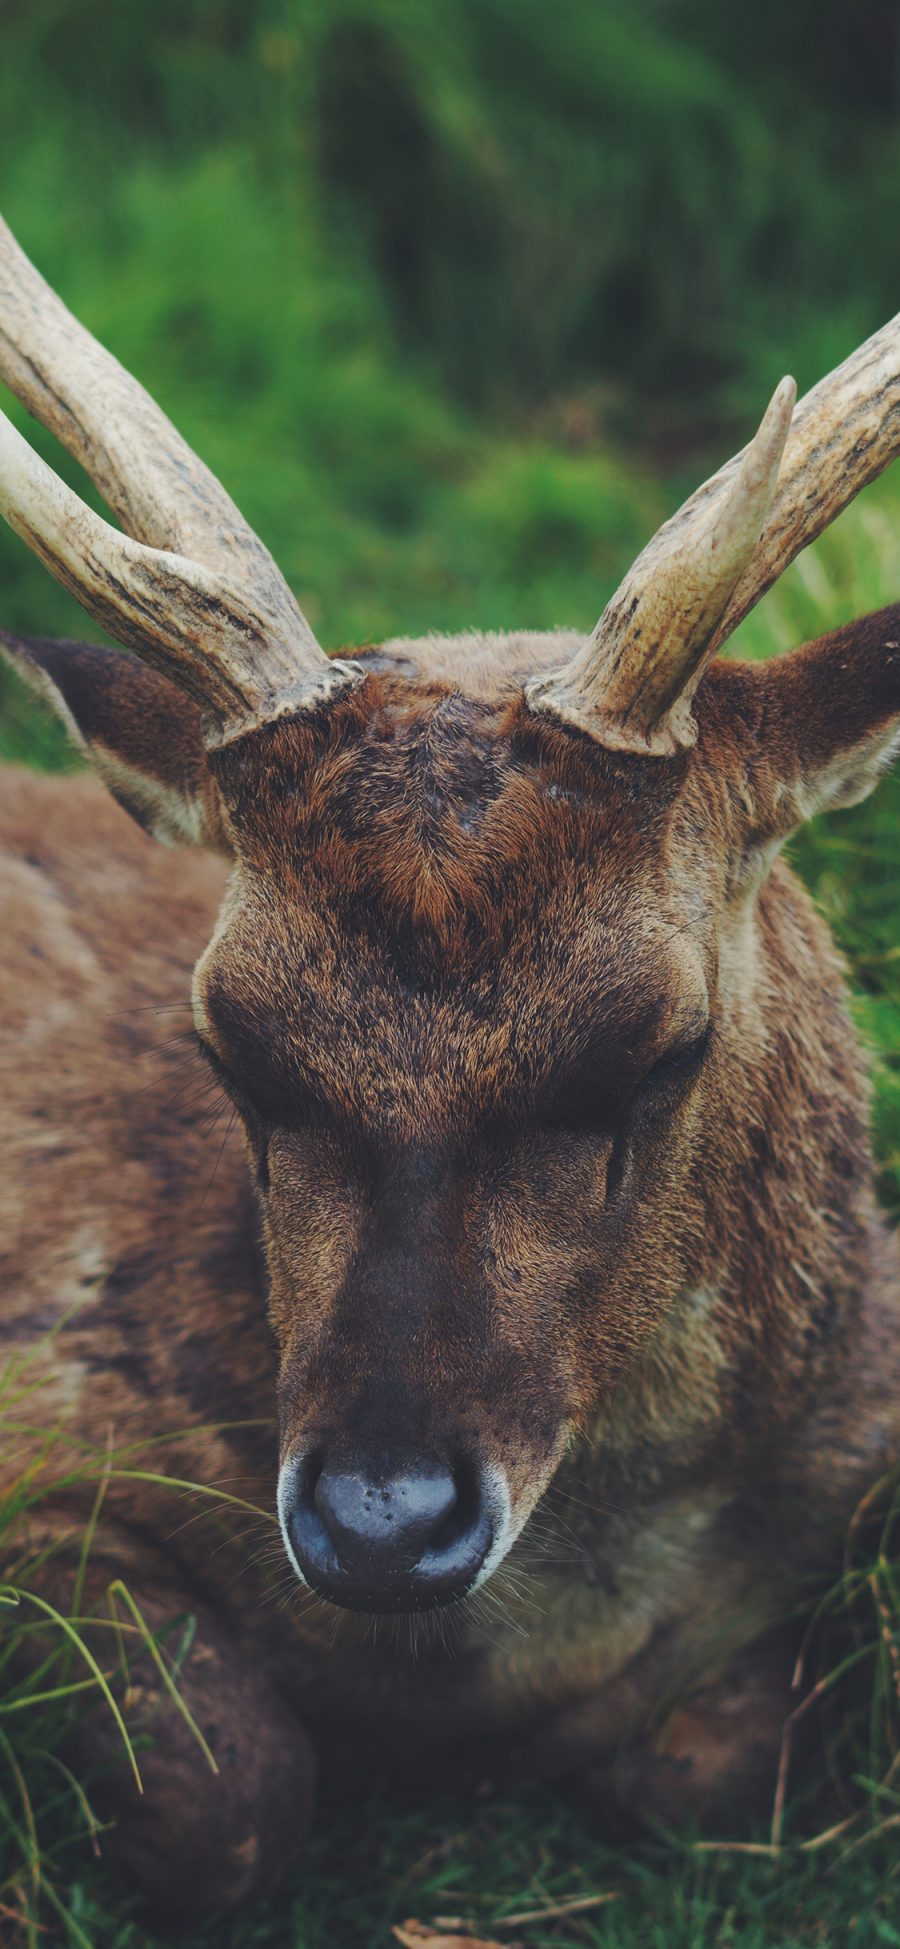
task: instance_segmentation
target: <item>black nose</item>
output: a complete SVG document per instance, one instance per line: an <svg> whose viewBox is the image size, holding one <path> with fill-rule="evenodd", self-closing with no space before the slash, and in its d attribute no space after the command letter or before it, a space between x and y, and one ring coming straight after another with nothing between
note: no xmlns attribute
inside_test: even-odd
<svg viewBox="0 0 900 1949"><path fill-rule="evenodd" d="M474 1469L461 1465L453 1469L423 1464L382 1471L360 1464L350 1465L309 1457L295 1471L290 1510L285 1512L292 1549L305 1579L320 1594L346 1608L377 1612L409 1612L449 1603L471 1586L493 1542L493 1525Z"/></svg>

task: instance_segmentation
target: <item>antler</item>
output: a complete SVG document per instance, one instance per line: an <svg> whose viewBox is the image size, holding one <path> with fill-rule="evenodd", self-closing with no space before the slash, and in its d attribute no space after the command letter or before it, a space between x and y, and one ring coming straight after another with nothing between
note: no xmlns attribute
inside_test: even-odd
<svg viewBox="0 0 900 1949"><path fill-rule="evenodd" d="M97 516L60 482L0 413L0 512L98 622L190 693L207 713L209 743L223 743L291 711L321 703L363 676L356 664L328 660L272 559L225 492L136 380L80 326L42 279L0 219L0 377L83 466L125 529L124 535Z"/></svg>
<svg viewBox="0 0 900 1949"><path fill-rule="evenodd" d="M753 442L694 493L645 548L611 600L591 636L563 670L532 680L525 688L529 705L579 727L608 748L667 756L697 740L690 704L708 661L787 566L900 451L900 313L794 407L794 381L781 381Z"/></svg>

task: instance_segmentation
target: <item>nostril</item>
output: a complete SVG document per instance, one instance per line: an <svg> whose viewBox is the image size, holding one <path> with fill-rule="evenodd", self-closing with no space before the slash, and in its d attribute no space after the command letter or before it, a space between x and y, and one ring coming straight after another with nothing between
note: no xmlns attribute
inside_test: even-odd
<svg viewBox="0 0 900 1949"><path fill-rule="evenodd" d="M457 1548L478 1524L481 1506L478 1484L474 1471L461 1464L455 1468L452 1477L448 1479L453 1495L448 1494L446 1505L427 1538L429 1558L444 1554Z"/></svg>
<svg viewBox="0 0 900 1949"><path fill-rule="evenodd" d="M492 1545L493 1525L476 1469L468 1464L408 1466L386 1477L361 1466L320 1455L308 1456L296 1474L287 1526L295 1561L310 1584L335 1601L361 1609L409 1610L449 1601L469 1587Z"/></svg>
<svg viewBox="0 0 900 1949"><path fill-rule="evenodd" d="M410 1568L452 1515L457 1504L457 1490L451 1474L440 1471L411 1471L375 1485L359 1471L326 1465L320 1471L313 1487L313 1506L340 1559L349 1563L358 1558L395 1558Z"/></svg>
<svg viewBox="0 0 900 1949"><path fill-rule="evenodd" d="M316 1572L327 1574L339 1570L339 1564L333 1541L317 1507L317 1488L323 1467L323 1457L312 1452L305 1458L294 1480L292 1501L287 1519L287 1528L292 1548L301 1567L315 1566Z"/></svg>

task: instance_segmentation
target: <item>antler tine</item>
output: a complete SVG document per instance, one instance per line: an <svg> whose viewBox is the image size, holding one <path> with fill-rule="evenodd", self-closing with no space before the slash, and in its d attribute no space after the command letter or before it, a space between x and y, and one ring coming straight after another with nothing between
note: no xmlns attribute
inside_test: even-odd
<svg viewBox="0 0 900 1949"><path fill-rule="evenodd" d="M208 713L210 743L225 742L280 715L324 701L361 677L357 667L327 659L272 559L223 489L140 385L81 327L36 271L0 218L0 378L83 466L125 529L124 536L95 515L48 470L0 414L0 511L85 607L111 633L188 690Z"/></svg>
<svg viewBox="0 0 900 1949"><path fill-rule="evenodd" d="M879 476L900 452L900 312L804 396L795 409L772 507L758 546L727 607L710 645L710 656L718 650L799 553L835 520L847 504L868 484Z"/></svg>
<svg viewBox="0 0 900 1949"><path fill-rule="evenodd" d="M246 574L255 582L271 582L293 602L270 556L223 489L139 383L76 320L25 255L4 221L0 218L0 376L32 414L53 433L83 467L126 532L135 539L221 569L236 578Z"/></svg>
<svg viewBox="0 0 900 1949"><path fill-rule="evenodd" d="M315 660L302 661L295 638L286 641L274 631L271 612L205 566L132 540L97 516L51 471L0 412L0 512L56 577L105 629L193 696L209 718L208 745L221 745L292 711L310 708L357 678L356 666L330 660L316 647Z"/></svg>
<svg viewBox="0 0 900 1949"><path fill-rule="evenodd" d="M900 451L900 314L808 394L793 413L794 381L781 381L754 441L693 494L644 549L604 612L594 632L565 669L531 681L525 688L529 705L579 727L608 748L666 756L695 743L697 732L690 705L707 663L783 570Z"/></svg>

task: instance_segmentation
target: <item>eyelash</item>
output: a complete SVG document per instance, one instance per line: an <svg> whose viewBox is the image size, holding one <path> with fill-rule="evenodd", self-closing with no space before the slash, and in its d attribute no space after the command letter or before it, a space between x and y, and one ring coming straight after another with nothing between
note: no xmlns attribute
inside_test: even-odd
<svg viewBox="0 0 900 1949"><path fill-rule="evenodd" d="M215 1052L199 1033L195 1032L196 1036L196 1045L203 1060L216 1079L230 1094L234 1087L232 1080Z"/></svg>
<svg viewBox="0 0 900 1949"><path fill-rule="evenodd" d="M641 1089L655 1082L676 1081L686 1077L699 1068L708 1051L712 1033L711 1024L707 1024L700 1036L692 1043L677 1051L665 1054L648 1071L642 1081Z"/></svg>
<svg viewBox="0 0 900 1949"><path fill-rule="evenodd" d="M711 1024L707 1024L701 1035L692 1043L672 1053L665 1054L646 1073L637 1086L632 1102L636 1103L681 1082L690 1080L700 1068L708 1050L712 1033ZM623 1101L618 1110L610 1108L607 1113L598 1119L593 1091L581 1087L572 1099L560 1106L554 1120L561 1128L602 1131L618 1145L628 1120L628 1107Z"/></svg>
<svg viewBox="0 0 900 1949"><path fill-rule="evenodd" d="M304 1092L300 1086L293 1090L289 1099L271 1103L264 1111L223 1064L215 1052L197 1033L197 1045L205 1062L258 1140L261 1150L265 1150L275 1127L306 1130L321 1126L326 1120L322 1102L310 1092Z"/></svg>
<svg viewBox="0 0 900 1949"><path fill-rule="evenodd" d="M269 1179L268 1153L269 1133L259 1115L236 1085L216 1054L198 1033L197 1044L202 1057L214 1076L242 1116L257 1153L258 1186L264 1192L268 1191Z"/></svg>
<svg viewBox="0 0 900 1949"><path fill-rule="evenodd" d="M262 1122L253 1106L218 1057L214 1050L198 1034L197 1041L199 1050L203 1059L215 1078L235 1105L245 1114L251 1116L258 1122Z"/></svg>

